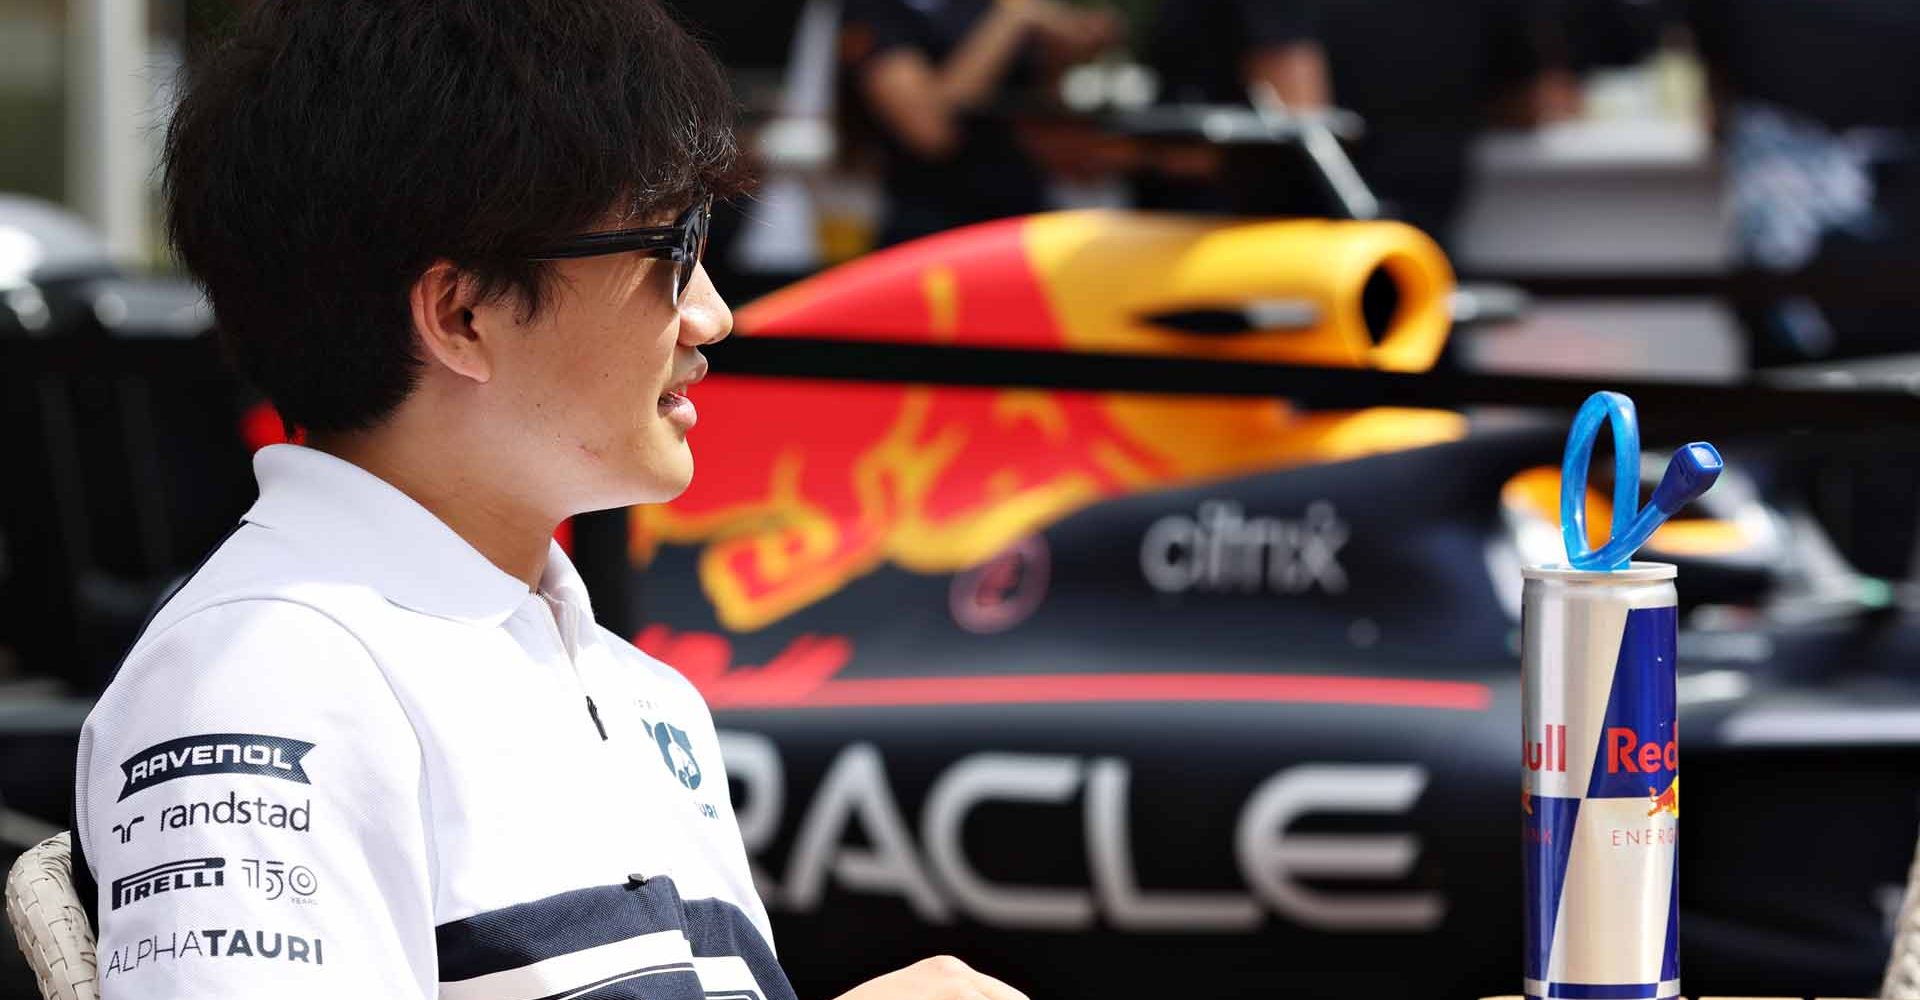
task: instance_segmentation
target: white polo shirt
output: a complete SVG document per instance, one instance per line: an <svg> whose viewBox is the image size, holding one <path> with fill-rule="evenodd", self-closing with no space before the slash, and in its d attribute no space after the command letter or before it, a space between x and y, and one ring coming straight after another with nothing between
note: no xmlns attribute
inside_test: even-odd
<svg viewBox="0 0 1920 1000"><path fill-rule="evenodd" d="M75 835L96 886L99 984L105 1000L231 997L528 1000L551 997L791 1000L748 869L708 708L686 679L595 624L580 578L556 545L537 594L491 563L424 508L370 473L320 452L283 444L255 457L261 497L241 524L150 622L89 717L79 740Z"/></svg>

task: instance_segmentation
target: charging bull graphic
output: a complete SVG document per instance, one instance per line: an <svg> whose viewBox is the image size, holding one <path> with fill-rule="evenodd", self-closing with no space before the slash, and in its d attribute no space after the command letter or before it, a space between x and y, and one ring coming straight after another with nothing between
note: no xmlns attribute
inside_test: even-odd
<svg viewBox="0 0 1920 1000"><path fill-rule="evenodd" d="M726 459L703 467L692 488L672 505L634 507L634 561L645 566L658 544L700 545L699 580L722 625L737 632L758 630L823 598L886 562L921 573L952 573L978 565L1036 532L1101 500L1157 488L1455 440L1465 434L1464 418L1449 412L1379 408L1356 412L1299 412L1277 400L1175 399L1140 395L925 387L725 376L724 365L702 385L697 450ZM1451 269L1430 239L1398 223L1214 220L1118 212L1073 212L1013 219L960 229L866 257L769 296L739 311L740 335L1188 356L1424 371L1437 356L1450 324Z"/></svg>
<svg viewBox="0 0 1920 1000"><path fill-rule="evenodd" d="M1664 811L1676 819L1679 815L1678 794L1679 780L1676 775L1664 792L1650 787L1648 795L1650 804L1647 816L1652 817Z"/></svg>

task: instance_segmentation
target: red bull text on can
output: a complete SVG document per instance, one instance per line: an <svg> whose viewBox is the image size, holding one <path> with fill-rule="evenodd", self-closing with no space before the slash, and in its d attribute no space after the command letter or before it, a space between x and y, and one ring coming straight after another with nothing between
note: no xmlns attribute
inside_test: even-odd
<svg viewBox="0 0 1920 1000"><path fill-rule="evenodd" d="M1678 739L1676 709L1677 598L1673 565L1635 562L1627 570L1590 572L1554 567L1527 567L1523 572L1522 674L1523 824L1525 948L1524 993L1531 1000L1660 1000L1679 996L1677 937Z"/></svg>

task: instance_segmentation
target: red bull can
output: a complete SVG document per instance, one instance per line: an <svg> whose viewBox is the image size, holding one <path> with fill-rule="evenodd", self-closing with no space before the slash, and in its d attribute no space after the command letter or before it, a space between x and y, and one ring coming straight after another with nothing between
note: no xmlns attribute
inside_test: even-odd
<svg viewBox="0 0 1920 1000"><path fill-rule="evenodd" d="M1524 993L1529 1000L1663 1000L1680 996L1677 941L1678 743L1676 707L1677 595L1673 565L1635 562L1625 570L1590 572L1550 566L1524 568L1522 637L1523 821L1525 948Z"/></svg>

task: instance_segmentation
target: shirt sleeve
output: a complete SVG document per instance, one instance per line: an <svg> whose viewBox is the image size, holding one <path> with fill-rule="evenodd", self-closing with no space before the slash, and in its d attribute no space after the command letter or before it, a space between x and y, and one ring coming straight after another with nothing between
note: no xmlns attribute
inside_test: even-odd
<svg viewBox="0 0 1920 1000"><path fill-rule="evenodd" d="M79 744L74 835L96 884L98 978L102 999L433 997L437 980L425 789L420 746L409 721L365 647L346 629L315 610L289 602L252 599L199 610L141 641L87 721Z"/></svg>
<svg viewBox="0 0 1920 1000"><path fill-rule="evenodd" d="M1318 0L1231 0L1244 41L1243 52L1318 39L1319 28L1313 7Z"/></svg>

